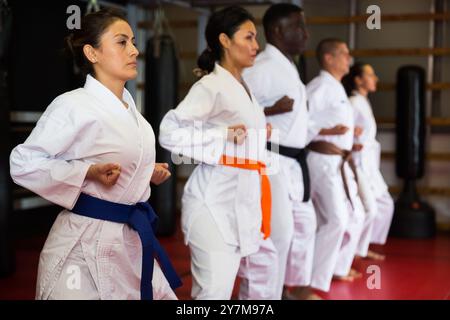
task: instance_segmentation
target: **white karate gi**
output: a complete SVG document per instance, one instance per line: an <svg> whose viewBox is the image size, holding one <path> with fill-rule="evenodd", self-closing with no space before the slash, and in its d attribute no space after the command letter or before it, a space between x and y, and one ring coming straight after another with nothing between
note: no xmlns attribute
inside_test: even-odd
<svg viewBox="0 0 450 320"><path fill-rule="evenodd" d="M274 160L279 162L280 171L270 176L272 188L272 231L271 238L277 250L279 259L279 272L277 296L281 297L284 283L291 286L306 286L310 284L314 249L314 238L316 227L316 218L312 201L302 202L304 193L302 172L299 163L294 159L274 153L270 153ZM279 142L271 139L274 143L295 148L304 148L307 142L308 118L305 87L300 78L296 67L281 51L271 44L267 44L265 50L257 56L254 66L245 70L244 79L262 108L271 106L285 95L294 100L293 108L291 112L266 117L267 121L278 134ZM255 273L259 270L249 270L250 273Z"/></svg>
<svg viewBox="0 0 450 320"><path fill-rule="evenodd" d="M357 186L352 172L347 162L344 166L350 195L354 207L353 211L345 193L340 168L342 161L342 157L338 155L326 155L315 152L310 152L307 159L310 170L312 187L311 194L317 216L317 226L313 272L311 286L324 291L329 290L333 274L340 275L347 275L350 270L364 221L364 210L361 202L357 194ZM314 141L326 141L334 144L342 149L352 150L354 125L352 108L341 83L328 72L323 70L306 87L309 106L309 115L311 120L308 125L308 135ZM321 128L331 128L339 124L344 125L350 129L343 135L318 135Z"/></svg>
<svg viewBox="0 0 450 320"><path fill-rule="evenodd" d="M113 93L88 74L84 87L58 96L48 107L25 142L14 148L10 156L11 174L14 182L36 193L42 197L67 209L60 213L54 223L40 256L36 293L36 299L140 299L140 286L142 258L142 246L138 234L127 225L85 217L70 212L82 192L101 199L126 204L147 201L150 195L150 180L155 164L155 140L152 128L136 109L134 102L128 91L124 90L123 99L132 110L128 111L123 104ZM97 163L117 163L121 165L121 175L113 187L106 187L97 182L85 179L89 166ZM177 299L155 260L153 283L154 299Z"/></svg>
<svg viewBox="0 0 450 320"><path fill-rule="evenodd" d="M370 204L369 205L374 214L369 214L366 218L365 226L358 248L359 254L363 256L367 255L369 243L385 244L387 238L394 211L394 205L393 200L388 191L388 188L379 169L381 149L379 143L376 139L376 134L377 130L376 123L370 103L367 98L354 91L354 95L349 98L354 111L355 125L364 128L361 136L357 138L356 142L363 145L363 149L359 152L353 152L356 164L369 183L367 195Z"/></svg>
<svg viewBox="0 0 450 320"><path fill-rule="evenodd" d="M273 299L272 294L277 272L276 254L270 239L262 240L261 227L261 184L258 172L252 170L240 169L219 164L222 155L262 161L266 161L266 123L264 115L255 98L248 95L243 85L236 80L231 73L216 63L215 70L195 83L185 98L175 109L168 112L161 122L159 140L162 146L175 154L180 154L200 162L187 181L182 198L182 227L186 244L189 244L191 253L191 268L193 279L192 297L198 299L229 299L242 258L254 254L268 256L276 262L268 266L271 277L262 279L253 279L264 288L258 291L261 296L252 296L246 281L242 281L241 298ZM247 127L248 136L242 145L237 145L226 140L228 126L243 124ZM259 251L261 242L265 245ZM249 264L244 260L244 267Z"/></svg>

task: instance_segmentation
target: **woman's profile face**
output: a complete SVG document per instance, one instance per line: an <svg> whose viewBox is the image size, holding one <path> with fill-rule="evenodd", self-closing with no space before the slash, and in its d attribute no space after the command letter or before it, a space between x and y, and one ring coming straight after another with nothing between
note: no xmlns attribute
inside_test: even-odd
<svg viewBox="0 0 450 320"><path fill-rule="evenodd" d="M369 65L364 65L363 68L363 72L361 80L362 86L368 92L375 92L377 88L378 77L377 77L373 68Z"/></svg>
<svg viewBox="0 0 450 320"><path fill-rule="evenodd" d="M136 78L137 74L137 57L139 53L134 43L135 40L133 32L131 28L127 22L122 20L117 20L108 27L101 37L99 48L95 49L96 61L94 64L94 69L98 77L106 76L109 78L127 81Z"/></svg>
<svg viewBox="0 0 450 320"><path fill-rule="evenodd" d="M228 48L225 48L225 51L228 52L229 57L236 66L240 68L244 68L252 66L256 57L259 47L256 38L257 31L255 26L252 21L248 20L239 26L238 30L234 34L230 40Z"/></svg>

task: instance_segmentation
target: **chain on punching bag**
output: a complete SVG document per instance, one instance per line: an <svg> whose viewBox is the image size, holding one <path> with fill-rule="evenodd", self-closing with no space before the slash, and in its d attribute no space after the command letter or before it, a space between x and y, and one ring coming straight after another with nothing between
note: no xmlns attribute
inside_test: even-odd
<svg viewBox="0 0 450 320"><path fill-rule="evenodd" d="M417 192L416 181L424 176L425 166L425 149L426 123L425 100L425 72L423 68L416 66L405 66L398 69L396 90L397 98L396 121L396 174L404 180L404 188L395 204L395 211L390 234L394 236L417 238L432 237L435 233L435 212L428 204L421 200Z"/></svg>
<svg viewBox="0 0 450 320"><path fill-rule="evenodd" d="M157 235L162 235L167 236L174 233L176 224L176 168L171 159L171 154L160 146L158 142L159 130L159 126L163 117L169 110L177 105L178 75L178 64L174 41L169 35L161 34L149 39L146 45L146 64L145 81L146 85L145 94L145 116L152 126L156 137L156 162L167 162L172 175L171 178L159 186L152 188L152 193L150 201L159 217Z"/></svg>
<svg viewBox="0 0 450 320"><path fill-rule="evenodd" d="M0 126L0 136L2 137L0 141L0 276L5 276L13 272L15 267L15 263L12 245L10 230L8 226L12 210L11 197L11 183L9 175L9 153L11 152L9 115L11 106L8 82L8 60L11 36L12 18L12 14L11 10L7 5L6 1L0 1L0 118L2 122Z"/></svg>

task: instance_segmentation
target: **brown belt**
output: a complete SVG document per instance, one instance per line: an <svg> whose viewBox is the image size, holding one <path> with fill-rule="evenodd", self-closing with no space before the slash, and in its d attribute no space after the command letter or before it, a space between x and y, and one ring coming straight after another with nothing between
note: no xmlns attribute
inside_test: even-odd
<svg viewBox="0 0 450 320"><path fill-rule="evenodd" d="M355 164L353 160L351 151L342 149L338 147L332 143L324 141L313 141L306 147L311 150L318 153L330 155L340 155L343 160L340 167L345 192L348 199L353 208L353 204L350 195L347 181L345 173L344 166L345 162L349 162L348 163L355 177L356 182L358 178Z"/></svg>

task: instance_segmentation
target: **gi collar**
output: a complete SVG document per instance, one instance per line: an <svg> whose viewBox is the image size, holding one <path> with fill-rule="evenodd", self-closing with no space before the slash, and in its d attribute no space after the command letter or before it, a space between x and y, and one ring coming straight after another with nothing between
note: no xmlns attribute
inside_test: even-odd
<svg viewBox="0 0 450 320"><path fill-rule="evenodd" d="M100 82L89 74L88 74L85 81L84 89L90 94L97 98L101 104L107 106L111 111L122 112L127 110L121 100L110 90ZM128 104L129 108L135 109L135 105L130 93L124 88L122 100Z"/></svg>

